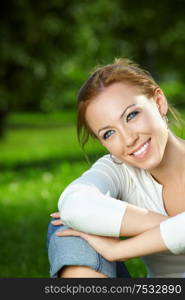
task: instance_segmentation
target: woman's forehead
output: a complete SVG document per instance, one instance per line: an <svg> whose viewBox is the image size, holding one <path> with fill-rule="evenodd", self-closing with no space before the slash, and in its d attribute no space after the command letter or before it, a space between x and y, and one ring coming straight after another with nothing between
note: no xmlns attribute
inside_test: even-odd
<svg viewBox="0 0 185 300"><path fill-rule="evenodd" d="M98 95L91 101L89 103L87 107L86 113L87 117L92 114L96 114L99 112L107 112L107 113L112 111L119 110L120 108L124 109L124 105L126 108L126 106L131 105L135 103L142 103L145 98L146 100L146 96L141 94L135 87L121 83L115 83L110 86L106 88Z"/></svg>
<svg viewBox="0 0 185 300"><path fill-rule="evenodd" d="M117 86L103 92L97 97L92 100L89 104L86 110L86 120L89 125L93 130L99 127L103 127L112 122L119 120L121 115L123 115L125 111L130 108L130 109L135 107L138 105L142 106L146 106L149 102L148 98L144 95L139 94L134 91L136 90L125 89L120 86Z"/></svg>

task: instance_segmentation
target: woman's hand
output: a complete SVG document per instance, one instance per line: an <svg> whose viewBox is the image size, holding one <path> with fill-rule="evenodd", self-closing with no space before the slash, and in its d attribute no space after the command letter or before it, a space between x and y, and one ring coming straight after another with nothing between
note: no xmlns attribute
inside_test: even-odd
<svg viewBox="0 0 185 300"><path fill-rule="evenodd" d="M58 212L56 212L49 215L53 218L54 218L58 219L56 220L51 221L52 225L56 226L61 225L63 224L61 218L60 217L60 213Z"/></svg>
<svg viewBox="0 0 185 300"><path fill-rule="evenodd" d="M78 236L84 239L100 254L106 259L110 261L115 261L116 259L116 252L115 254L116 248L120 242L119 238L107 237L89 234L79 231L72 229L66 229L68 230L59 231L55 234L60 237L65 236Z"/></svg>
<svg viewBox="0 0 185 300"><path fill-rule="evenodd" d="M120 242L119 238L100 236L86 233L72 229L66 229L68 230L59 231L55 234L58 236L78 236L84 239L100 254L106 259L110 261L116 261L116 249L118 245ZM62 224L62 220L57 218L61 218L60 217L59 211L55 213L51 214L51 217L59 219L51 222L53 225L57 226Z"/></svg>

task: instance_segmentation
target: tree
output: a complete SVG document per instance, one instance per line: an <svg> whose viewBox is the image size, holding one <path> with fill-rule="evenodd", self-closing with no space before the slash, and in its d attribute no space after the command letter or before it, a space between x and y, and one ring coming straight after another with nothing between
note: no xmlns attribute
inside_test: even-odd
<svg viewBox="0 0 185 300"><path fill-rule="evenodd" d="M81 0L53 0L43 1L20 0L16 1L10 0L3 3L0 13L0 40L1 44L0 55L1 65L0 74L1 78L0 89L0 132L3 132L3 121L7 113L14 110L39 111L49 111L74 107L76 92L94 65L104 63L111 63L114 57L128 57L134 60L150 71L158 81L167 80L173 80L184 81L185 71L183 66L185 37L184 33L185 23L185 0L175 0L152 1L142 0L138 1L122 0L99 0L95 1Z"/></svg>

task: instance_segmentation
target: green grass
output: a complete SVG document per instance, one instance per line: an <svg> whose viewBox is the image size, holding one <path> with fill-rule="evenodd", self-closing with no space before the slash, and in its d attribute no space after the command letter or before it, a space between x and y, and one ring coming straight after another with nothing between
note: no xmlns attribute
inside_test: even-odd
<svg viewBox="0 0 185 300"><path fill-rule="evenodd" d="M74 111L65 111L65 113L61 113L63 112L49 114L45 113L46 114L40 113L13 113L8 116L8 127L11 128L27 128L40 127L44 128L55 127L59 127L74 124L76 121L76 112Z"/></svg>
<svg viewBox="0 0 185 300"><path fill-rule="evenodd" d="M0 156L0 166L1 170L0 179L0 207L1 213L0 224L1 228L0 267L0 277L49 277L49 268L47 256L46 237L48 223L50 219L49 214L57 209L57 205L58 199L62 191L71 181L77 177L89 167L77 142L74 122L73 113L67 113L62 115L62 120L67 120L60 124L60 118L56 115L47 117L53 125L49 127L44 125L42 117L37 115L31 117L35 122L31 127L30 115L18 115L10 116L10 121L5 139L0 142L1 155ZM146 277L146 269L140 259L133 259L125 263L133 277ZM91 141L87 149L91 162L107 152L96 142Z"/></svg>
<svg viewBox="0 0 185 300"><path fill-rule="evenodd" d="M57 210L57 200L62 190L74 177L79 176L79 172L82 172L86 165L78 162L73 168L73 174L70 173L71 168L70 163L64 162L59 165L46 168L32 168L16 171L9 171L5 172L5 177L1 184L0 195L1 203L0 207L1 211L1 240L5 242L1 244L0 253L1 258L0 277L48 277L48 267L46 245L46 233L49 220L49 214Z"/></svg>
<svg viewBox="0 0 185 300"><path fill-rule="evenodd" d="M31 119L35 122L30 126L30 115L15 115L9 117L8 129L4 139L0 141L0 147L1 151L0 160L0 167L2 171L0 175L0 204L1 216L0 220L1 230L1 238L3 242L0 248L0 277L49 277L49 271L46 244L46 236L50 213L57 210L57 205L58 199L63 189L73 180L89 167L77 142L75 128L75 121L72 117L69 121L69 116L75 115L68 112L62 115L62 121L59 127L59 120L58 116L47 116L47 119L53 122L51 127L45 126L43 122L44 117L31 115ZM91 142L88 148L88 153L93 161L105 152L97 143Z"/></svg>

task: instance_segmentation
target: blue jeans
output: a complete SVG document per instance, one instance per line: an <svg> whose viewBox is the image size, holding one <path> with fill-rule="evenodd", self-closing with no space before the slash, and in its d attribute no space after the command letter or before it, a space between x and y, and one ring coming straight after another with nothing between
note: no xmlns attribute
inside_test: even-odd
<svg viewBox="0 0 185 300"><path fill-rule="evenodd" d="M98 272L102 273L106 275L110 278L126 278L130 277L130 276L123 262L111 262L107 260L97 253L94 248L89 245L87 241L80 237L71 236L63 237L59 237L54 234L57 231L61 231L66 229L70 227L64 225L54 226L50 222L48 229L48 237L47 241L49 262L50 262L50 277L57 277L58 272L62 267L67 266L73 265L80 266L87 266L93 269Z"/></svg>

